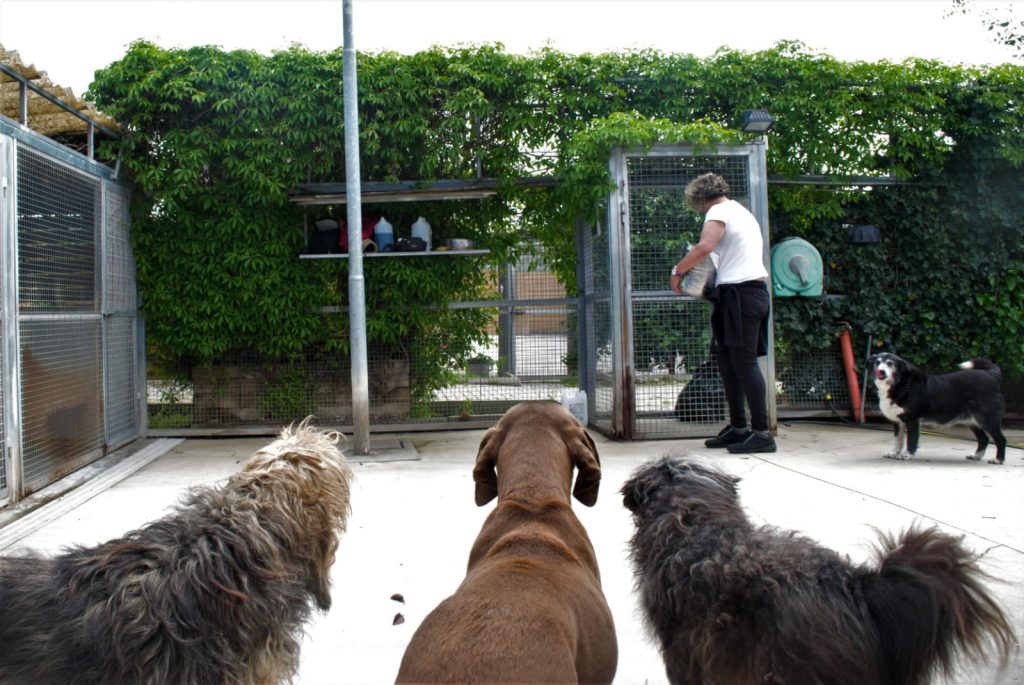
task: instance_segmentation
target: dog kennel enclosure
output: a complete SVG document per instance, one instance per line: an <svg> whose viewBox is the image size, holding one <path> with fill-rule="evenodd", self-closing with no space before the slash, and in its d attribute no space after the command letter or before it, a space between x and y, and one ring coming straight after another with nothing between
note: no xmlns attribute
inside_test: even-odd
<svg viewBox="0 0 1024 685"><path fill-rule="evenodd" d="M142 333L137 311L134 262L129 240L130 216L130 188L117 180L115 170L10 120L0 118L0 248L3 345L0 349L0 398L3 408L0 424L0 504L16 501L141 435L144 427Z"/></svg>
<svg viewBox="0 0 1024 685"><path fill-rule="evenodd" d="M494 286L486 299L448 303L450 312L480 312L487 320L487 340L464 367L452 367L452 382L425 395L414 390L425 369L414 355L388 353L371 345L368 353L371 420L375 431L435 430L488 427L510 407L523 400L577 398L578 389L587 392L589 425L602 432L623 439L697 437L716 433L725 419L725 401L715 362L709 357L710 313L707 301L677 296L668 288L668 275L688 243L697 241L704 218L685 206L683 191L686 182L709 170L727 177L734 197L752 210L762 226L767 264L767 208L763 142L703 151L680 145L662 145L646 150L616 150L609 163L617 187L596 221L576 225L577 292L569 292L546 264L541 250L518 262L497 267L480 262ZM150 378L148 427L150 436L215 434L224 431L267 432L302 415L313 414L322 422L346 430L351 424L351 405L347 396L348 360L337 356L325 359L313 351L302 358L271 366L243 354L206 368L192 368L187 378ZM477 259L487 249L464 252L373 253L365 255L368 282L375 278L375 268L388 260L403 259L425 264ZM313 186L297 191L292 198L302 207L345 203L341 188ZM300 254L299 259L340 262L347 254ZM388 200L419 200L416 188L390 192ZM447 188L446 196L430 202L465 202L457 187ZM762 365L769 387L774 373L772 355ZM438 329L432 346L445 347L445 331ZM324 316L346 316L344 308L334 308ZM774 395L770 395L771 423L775 423ZM364 209L376 199L364 193Z"/></svg>
<svg viewBox="0 0 1024 685"><path fill-rule="evenodd" d="M414 355L372 344L368 351L371 421L373 434L489 427L515 403L533 399L558 401L583 389L587 394L589 426L608 435L626 439L697 438L715 434L726 421L726 407L715 361L710 358L710 313L707 301L677 296L668 287L669 273L688 245L698 239L704 218L686 207L683 192L686 182L709 170L725 175L732 188L731 197L748 206L761 225L766 266L770 259L764 141L710 150L665 144L646 150L617 150L609 161L616 187L592 219L576 226L576 290L564 287L541 249L516 262L497 265L483 260L487 245L482 241L470 251L366 254L365 266L368 282L377 277L377 268L397 259L438 266L472 263L484 271L493 287L480 299L447 303L448 312L477 313L487 320L484 339L468 360L452 359L446 384L417 393L429 364ZM289 422L310 414L344 432L352 429L348 359L312 349L294 359L266 362L253 350L242 349L206 368L194 366L172 375L151 367L148 382L147 436L155 437L274 433ZM852 408L838 343L812 355L786 355L782 342L771 338L768 355L761 360L772 427L781 419L842 417ZM301 254L296 257L310 264L344 264L345 254ZM423 344L443 349L448 333L441 324L425 333ZM429 219L431 202L466 202L450 187L448 197L419 200ZM309 206L344 202L336 196L321 200L310 190ZM343 306L323 310L324 318L348 316ZM413 200L411 188L400 188L401 200ZM364 189L363 206L376 208ZM869 404L874 388L865 387ZM395 225L396 234L409 228Z"/></svg>
<svg viewBox="0 0 1024 685"><path fill-rule="evenodd" d="M678 145L659 145L646 149L616 149L608 163L616 189L609 195L603 216L584 235L584 308L581 359L588 359L587 383L590 424L606 434L625 439L696 437L715 433L727 419L724 395L710 348L710 304L702 299L676 295L669 287L669 275L689 244L698 242L704 217L686 207L684 185L702 173L715 172L725 177L731 189L730 196L752 211L761 226L766 268L769 261L767 186L764 138L747 145L723 146L710 150ZM770 426L776 426L774 344L769 320L769 352L759 361L766 383Z"/></svg>

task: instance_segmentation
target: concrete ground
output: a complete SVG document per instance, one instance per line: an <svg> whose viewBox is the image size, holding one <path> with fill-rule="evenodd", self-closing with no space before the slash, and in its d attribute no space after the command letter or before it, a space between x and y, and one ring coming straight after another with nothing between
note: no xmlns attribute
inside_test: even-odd
<svg viewBox="0 0 1024 685"><path fill-rule="evenodd" d="M604 589L615 619L620 653L616 684L666 683L661 657L644 632L637 610L625 548L633 526L617 490L638 464L671 451L712 454L729 472L741 476L741 501L752 520L799 531L861 562L870 558L874 527L893 532L916 521L935 524L963 537L995 579L988 584L1012 620L1020 640L1024 632L1024 450L1009 448L1005 466L967 461L973 442L926 433L916 459L909 462L882 459L892 442L888 431L794 422L780 427L777 453L742 457L704 448L702 440L620 443L594 435L602 460L603 478L598 503L590 509L574 503L575 511L588 530L599 557ZM470 546L492 505L475 507L471 471L482 430L380 436L413 443L418 460L351 459L355 473L351 518L333 570L334 608L309 623L298 681L302 685L372 684L393 682L405 647L420 620L461 582ZM10 554L22 546L55 552L67 544L93 544L115 537L161 515L189 485L215 482L228 476L269 438L184 440L138 471L60 515L50 517L1 553ZM1024 659L1018 644L1006 668L998 672L994 663L964 664L952 682L958 685L1024 684ZM1011 444L1022 445L1022 431L1010 431ZM9 525L22 525L54 502ZM399 592L405 603L390 599Z"/></svg>

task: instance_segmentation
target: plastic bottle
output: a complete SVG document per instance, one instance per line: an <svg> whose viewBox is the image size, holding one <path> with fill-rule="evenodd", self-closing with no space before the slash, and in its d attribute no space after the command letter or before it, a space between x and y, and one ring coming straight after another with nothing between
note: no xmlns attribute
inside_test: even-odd
<svg viewBox="0 0 1024 685"><path fill-rule="evenodd" d="M680 284L680 288L683 294L691 297L700 298L706 297L715 284L716 274L716 255L712 253L686 273ZM693 247L692 245L687 247L686 252L687 254Z"/></svg>
<svg viewBox="0 0 1024 685"><path fill-rule="evenodd" d="M416 222L413 223L411 230L411 236L413 237L422 239L426 243L427 251L431 251L431 226L423 217L419 217Z"/></svg>
<svg viewBox="0 0 1024 685"><path fill-rule="evenodd" d="M587 395L585 391L581 389L574 392L568 391L564 391L561 399L561 405L579 421L584 426L588 426L588 418Z"/></svg>
<svg viewBox="0 0 1024 685"><path fill-rule="evenodd" d="M392 251L394 247L394 237L392 225L383 216L377 223L374 228L374 241L377 247L379 252Z"/></svg>

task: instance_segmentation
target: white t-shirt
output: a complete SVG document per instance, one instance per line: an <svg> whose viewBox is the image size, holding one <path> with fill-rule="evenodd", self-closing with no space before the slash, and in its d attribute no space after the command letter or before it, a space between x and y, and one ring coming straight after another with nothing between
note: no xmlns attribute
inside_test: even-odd
<svg viewBox="0 0 1024 685"><path fill-rule="evenodd" d="M739 283L752 280L765 279L768 275L763 262L763 241L760 227L755 217L740 203L730 199L712 206L706 215L706 221L714 220L723 222L725 226L724 235L712 252L718 256L716 284Z"/></svg>

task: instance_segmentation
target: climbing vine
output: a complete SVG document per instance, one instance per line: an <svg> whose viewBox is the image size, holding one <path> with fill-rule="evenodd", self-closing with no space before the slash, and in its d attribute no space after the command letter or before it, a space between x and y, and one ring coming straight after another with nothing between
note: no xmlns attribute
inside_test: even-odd
<svg viewBox="0 0 1024 685"><path fill-rule="evenodd" d="M490 285L482 266L499 264L540 247L572 289L574 218L595 210L608 188L607 154L614 145L648 145L660 140L706 145L737 142L740 111L766 107L776 118L768 150L768 172L773 178L885 176L904 185L770 185L772 239L798 234L818 246L826 260L826 289L842 299L777 301L776 333L792 354L828 345L837 320L848 320L856 333L928 364L945 365L973 352L989 354L1007 369L1023 370L1021 283L1024 237L1024 127L1020 127L1024 68L1013 65L968 68L924 60L846 63L789 41L768 50L752 53L723 49L706 59L647 50L573 56L548 48L524 56L507 54L500 45L437 47L411 56L388 52L359 54L361 175L368 181L494 177L500 193L486 200L372 206L401 228L429 212L437 239L467 236L492 250L485 260L368 260L368 333L372 343L412 347L439 367L471 349L483 323L465 312L438 315L451 300L487 298ZM117 153L135 183L133 236L149 344L168 359L207 362L246 348L271 359L293 356L314 345L344 350L347 321L321 314L324 308L345 306L345 261L301 262L303 211L288 201L288 190L303 181L344 181L342 53L290 48L267 56L206 46L168 50L140 40L123 57L98 73L88 95L128 128ZM881 228L881 244L850 245L844 225L869 222ZM555 187L529 190L515 185L518 178L538 174L558 177ZM442 324L449 332L444 347L425 343Z"/></svg>

